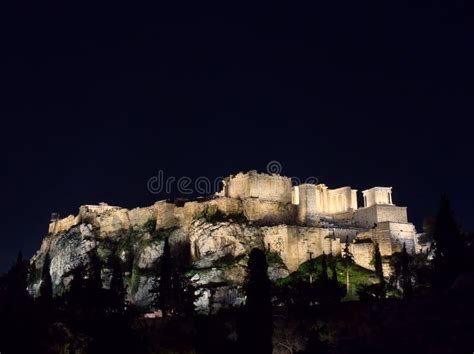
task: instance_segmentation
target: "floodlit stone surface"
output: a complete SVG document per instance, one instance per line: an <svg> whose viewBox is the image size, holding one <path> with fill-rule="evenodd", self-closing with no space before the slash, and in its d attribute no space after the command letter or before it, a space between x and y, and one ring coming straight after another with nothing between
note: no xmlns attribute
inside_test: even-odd
<svg viewBox="0 0 474 354"><path fill-rule="evenodd" d="M227 306L235 306L243 302L242 286L248 254L252 248L259 248L271 253L278 262L269 265L269 276L273 280L285 277L309 259L325 254L340 255L347 240L356 263L365 268L374 269L371 264L374 242L378 242L382 256L389 256L396 252L405 244L409 252L414 253L421 249L414 225L408 222L407 209L393 204L391 187L376 187L363 191L364 205L361 209L357 204L357 191L349 187L331 189L323 184L307 184L292 186L290 179L283 176L262 174L251 171L226 178L221 192L207 198L181 202L159 201L152 206L129 209L104 204L80 206L78 216L71 215L63 219L54 216L40 248L31 260L34 271L29 283L30 293L37 294L39 288L41 271L46 253L51 257L51 273L55 294L60 294L66 290L72 278L71 272L79 266L87 268L92 254L97 254L102 262L104 287L110 283L111 270L108 266L111 257L117 256L123 263L129 301L141 306L147 306L151 300L149 291L158 277L157 267L163 252L163 240L168 236L173 249L182 247L192 256L192 271L188 275L198 298L196 303L201 313L209 313Z"/></svg>

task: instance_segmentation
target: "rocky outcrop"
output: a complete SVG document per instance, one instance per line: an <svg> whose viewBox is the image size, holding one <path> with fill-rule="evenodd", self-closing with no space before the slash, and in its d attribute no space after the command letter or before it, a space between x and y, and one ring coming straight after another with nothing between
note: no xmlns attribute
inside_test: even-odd
<svg viewBox="0 0 474 354"><path fill-rule="evenodd" d="M187 262L186 253L190 256L191 263L186 267L186 277L195 290L197 311L201 313L214 313L223 307L238 306L244 302L242 287L246 274L247 255L253 247L264 249L264 240L262 228L240 219L225 218L221 221L210 221L203 217L195 217L188 225L155 230L155 225L145 221L149 211L140 210L135 220L141 220L142 224L133 228L116 230L104 236L103 230L90 223L83 223L73 227L66 232L51 234L44 238L40 249L31 259L33 271L29 281L29 290L34 296L38 294L41 278L41 273L45 257L48 253L51 260L50 272L55 295L60 295L67 291L74 270L81 266L86 272L94 255L101 259L103 287L109 287L112 271L110 264L114 257L120 259L127 291L128 301L138 306L147 307L152 299L150 292L155 282L159 280L158 265L163 252L164 238L169 237L172 253L177 262ZM272 261L269 267L269 277L274 280L289 275L284 263Z"/></svg>

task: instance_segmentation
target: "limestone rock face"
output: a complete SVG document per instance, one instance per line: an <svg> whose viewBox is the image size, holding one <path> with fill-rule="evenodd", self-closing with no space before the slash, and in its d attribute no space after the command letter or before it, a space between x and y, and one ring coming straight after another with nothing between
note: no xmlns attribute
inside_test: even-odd
<svg viewBox="0 0 474 354"><path fill-rule="evenodd" d="M214 262L223 257L239 257L248 254L252 248L263 248L263 235L258 227L246 224L242 224L229 222L221 222L213 224L198 220L191 225L189 231L192 255L198 260L195 263L198 268L204 268L209 266Z"/></svg>
<svg viewBox="0 0 474 354"><path fill-rule="evenodd" d="M142 269L149 269L153 267L153 266L162 255L163 253L163 248L164 244L162 242L158 243L152 243L144 247L139 254L138 263L138 267Z"/></svg>
<svg viewBox="0 0 474 354"><path fill-rule="evenodd" d="M52 277L55 296L66 292L71 281L73 270L81 266L87 272L93 254L101 260L103 287L108 289L112 274L110 267L112 256L121 260L128 301L138 306L145 307L151 304L152 298L150 291L159 279L159 269L158 265L163 253L164 238L168 236L173 256L185 250L191 254L192 261L190 269L186 275L190 283L195 289L197 311L201 313L214 313L222 308L241 305L245 300L242 288L246 274L247 257L252 248L264 249L264 238L261 227L245 222L239 222L229 219L225 221L211 222L201 219L193 219L192 223L179 227L155 230L144 224L125 230L119 228L112 230L104 238L103 229L91 224L82 223L64 232L45 237L40 249L31 259L32 268L35 270L29 280L29 290L33 295L37 295L41 281L41 273L45 257L48 253L51 260L50 273ZM287 276L289 272L283 264L270 264L268 273L272 280ZM140 222L147 220L148 211L144 211Z"/></svg>
<svg viewBox="0 0 474 354"><path fill-rule="evenodd" d="M94 238L91 225L85 224L74 227L65 233L48 237L44 239L40 249L30 260L36 269L35 276L30 282L31 289L38 289L41 271L47 253L51 259L50 272L55 294L59 294L63 291L65 286L70 280L68 277L73 269L89 263L89 252L95 248L97 244Z"/></svg>

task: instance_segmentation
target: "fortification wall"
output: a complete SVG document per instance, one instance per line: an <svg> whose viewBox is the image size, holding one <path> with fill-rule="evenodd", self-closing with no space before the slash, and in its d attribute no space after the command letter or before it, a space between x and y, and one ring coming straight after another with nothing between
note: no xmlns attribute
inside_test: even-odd
<svg viewBox="0 0 474 354"><path fill-rule="evenodd" d="M174 204L165 202L158 202L153 206L156 210L157 225L157 229L168 228L183 225L190 225L197 215L202 213L211 207L214 211L218 211L226 215L232 215L239 214L243 212L242 200L225 197L217 198L205 201L190 201L179 207Z"/></svg>
<svg viewBox="0 0 474 354"><path fill-rule="evenodd" d="M242 202L243 206L243 212L247 219L259 225L291 224L295 221L296 206L288 203L283 203L272 201L257 199L247 199Z"/></svg>
<svg viewBox="0 0 474 354"><path fill-rule="evenodd" d="M390 205L373 205L369 207L356 210L354 214L354 219L357 226L365 227L370 228L376 224L382 222L388 221L402 223L407 223L407 208Z"/></svg>
<svg viewBox="0 0 474 354"><path fill-rule="evenodd" d="M299 203L297 209L297 221L299 224L313 226L318 224L320 219L319 217L317 199L316 189L316 185L310 184L303 184L298 187L299 195L298 199Z"/></svg>
<svg viewBox="0 0 474 354"><path fill-rule="evenodd" d="M183 207L176 207L174 215L177 221L177 224L182 225L188 225L193 221L197 214L202 213L205 211L208 205L204 202L199 202L193 201L185 203Z"/></svg>
<svg viewBox="0 0 474 354"><path fill-rule="evenodd" d="M290 178L275 175L257 174L251 174L249 179L250 185L250 196L255 198L259 198L264 200L277 201L284 203L291 203L292 198L291 197L292 186Z"/></svg>
<svg viewBox="0 0 474 354"><path fill-rule="evenodd" d="M292 199L292 188L291 179L283 176L275 175L260 174L255 171L251 171L247 173L240 173L234 176L231 176L225 179L224 194L227 197L240 199L257 198L264 200L277 201L284 203L291 203Z"/></svg>
<svg viewBox="0 0 474 354"><path fill-rule="evenodd" d="M373 256L374 248L374 244L370 240L366 240L368 241L358 243L354 243L350 244L349 249L353 256L355 263L359 265L364 268L373 270L374 266L371 263Z"/></svg>
<svg viewBox="0 0 474 354"><path fill-rule="evenodd" d="M125 229L129 229L131 226L130 220L128 216L128 209L119 209L117 210L111 210L106 212L102 214L97 215L97 221L99 225L100 231L100 235L104 237L117 232Z"/></svg>
<svg viewBox="0 0 474 354"><path fill-rule="evenodd" d="M226 215L239 214L243 212L243 210L242 201L240 200L227 197L221 197L219 198L213 199L207 202L209 206L214 206L221 212Z"/></svg>
<svg viewBox="0 0 474 354"><path fill-rule="evenodd" d="M345 244L347 237L348 243L352 243L360 231L360 229L348 228L333 228L331 229L333 237L334 238L338 239L341 244Z"/></svg>
<svg viewBox="0 0 474 354"><path fill-rule="evenodd" d="M226 197L242 199L249 198L250 196L250 189L249 174L243 173L236 174L238 175L228 177L224 181L224 194Z"/></svg>
<svg viewBox="0 0 474 354"><path fill-rule="evenodd" d="M391 236L389 232L383 232L385 231L380 232L376 229L375 229L373 230L372 231L372 240L378 244L381 256L390 256L394 253L394 249L393 249Z"/></svg>
<svg viewBox="0 0 474 354"><path fill-rule="evenodd" d="M69 215L68 217L54 221L53 221L49 224L48 233L54 234L66 231L68 230L72 227L79 224L80 222L80 218L79 216Z"/></svg>
<svg viewBox="0 0 474 354"><path fill-rule="evenodd" d="M267 227L262 228L265 244L270 251L274 251L279 253L283 261L290 271L294 271L298 269L299 265L305 262L311 258L316 258L324 253L337 255L341 252L340 240L331 238L331 230L322 228L284 225L277 225L279 226Z"/></svg>
<svg viewBox="0 0 474 354"><path fill-rule="evenodd" d="M344 212L333 214L331 215L332 219L336 222L356 224L354 222L354 211L346 211L348 212Z"/></svg>
<svg viewBox="0 0 474 354"><path fill-rule="evenodd" d="M412 254L416 253L416 245L417 241L416 236L416 231L414 225L410 223L383 222L378 224L374 230L375 238L385 240L389 239L391 243L391 253L401 252L404 242L408 252Z"/></svg>
<svg viewBox="0 0 474 354"><path fill-rule="evenodd" d="M287 225L278 225L276 226L262 227L262 232L264 236L264 243L266 248L270 251L278 253L281 257L283 261L287 264L288 239L288 229Z"/></svg>
<svg viewBox="0 0 474 354"><path fill-rule="evenodd" d="M147 222L150 220L156 220L156 210L154 206L149 207L135 208L128 211L128 215L131 227L138 227L142 226Z"/></svg>
<svg viewBox="0 0 474 354"><path fill-rule="evenodd" d="M161 229L165 229L177 226L177 219L175 216L175 211L176 207L175 204L169 203L165 201L161 201L154 204L156 219L156 228L157 230Z"/></svg>

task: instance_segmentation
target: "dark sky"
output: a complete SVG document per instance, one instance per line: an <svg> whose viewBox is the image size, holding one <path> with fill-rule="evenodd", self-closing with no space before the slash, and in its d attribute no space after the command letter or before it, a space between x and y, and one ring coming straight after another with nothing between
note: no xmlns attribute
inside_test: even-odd
<svg viewBox="0 0 474 354"><path fill-rule="evenodd" d="M76 213L80 204L105 202L126 207L145 206L168 196L148 193L147 180L163 169L165 176L216 177L251 169L263 170L270 159L280 161L285 175L303 177L314 176L331 187L349 185L360 190L377 185L394 186L394 203L408 206L409 216L419 228L424 217L434 214L441 193L448 193L460 223L473 229L474 168L473 105L474 52L472 3L452 0L352 1L265 1L252 3L223 1L209 6L199 1L147 8L130 8L115 4L87 9L74 5L36 3L33 7L5 8L1 11L0 115L2 124L0 146L2 151L1 196L0 270L9 266L18 249L30 257L47 231L50 214L55 211L65 215Z"/></svg>

